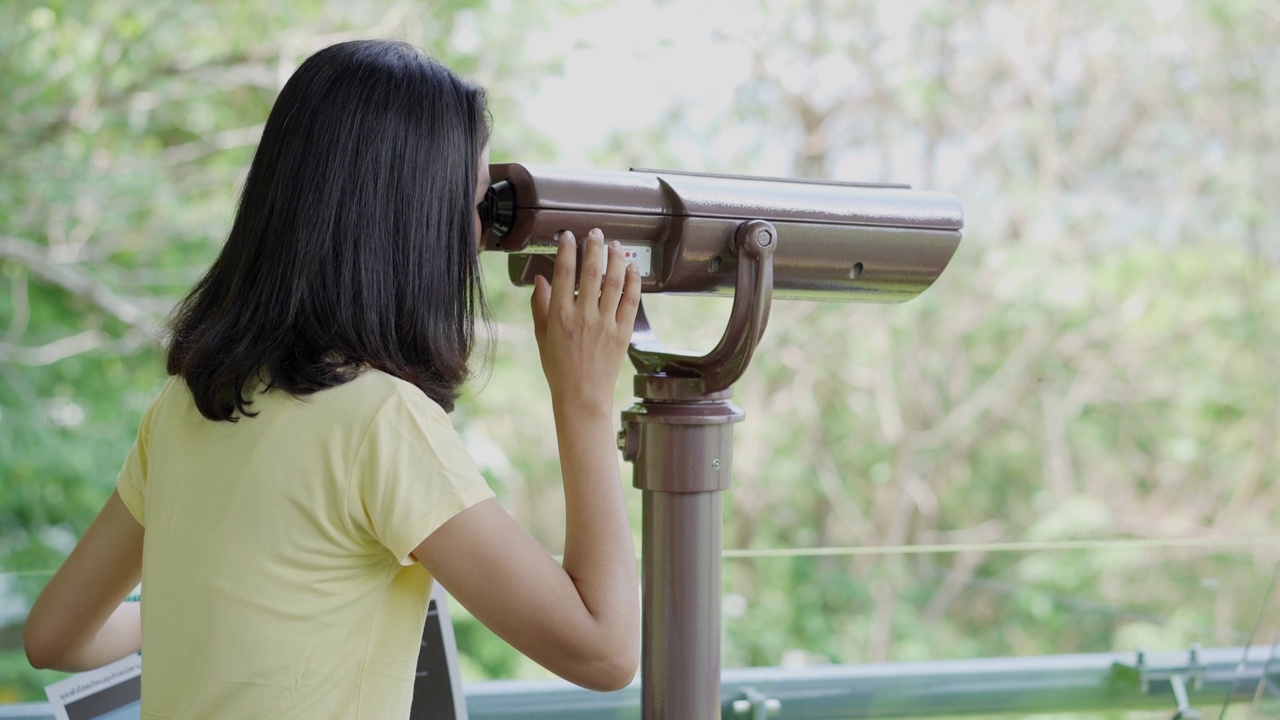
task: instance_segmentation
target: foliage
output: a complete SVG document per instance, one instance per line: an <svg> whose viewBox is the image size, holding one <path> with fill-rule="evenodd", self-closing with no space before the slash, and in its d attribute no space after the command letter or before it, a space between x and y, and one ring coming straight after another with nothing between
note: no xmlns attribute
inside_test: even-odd
<svg viewBox="0 0 1280 720"><path fill-rule="evenodd" d="M763 665L900 660L1244 644L1276 636L1280 599L1260 608L1278 558L1276 546L1225 541L1275 536L1280 468L1280 304L1277 133L1277 22L1234 2L1149 5L975 0L963 3L738 3L703 40L707 53L737 53L752 70L711 113L698 97L674 97L654 126L616 132L590 155L600 167L665 164L705 170L911 181L963 197L969 226L959 252L936 286L904 306L830 306L777 302L759 354L735 394L748 419L735 429L734 487L725 501L727 548L856 547L860 554L725 561L725 664ZM518 118L522 107L573 50L531 47L532 30L591 7L502 2L382 3L325 0L212 3L15 1L0 12L0 412L0 570L0 645L0 700L37 697L50 676L25 670L16 630L29 602L104 500L146 402L163 378L154 337L166 311L211 259L228 224L235 192L275 92L301 58L338 38L379 35L406 37L489 88L496 123L494 159L555 160L565 150ZM502 257L485 258L496 331L493 366L461 402L454 420L506 506L554 552L564 519L549 409L527 317L527 292L507 287ZM651 315L676 346L710 347L727 312L723 299L650 298ZM469 677L532 677L544 674L455 607L463 664ZM678 4L656 4L672 37L655 36L648 63L688 38ZM992 543L1034 542L1050 548L1077 541L1104 542L1095 549L1000 549Z"/></svg>

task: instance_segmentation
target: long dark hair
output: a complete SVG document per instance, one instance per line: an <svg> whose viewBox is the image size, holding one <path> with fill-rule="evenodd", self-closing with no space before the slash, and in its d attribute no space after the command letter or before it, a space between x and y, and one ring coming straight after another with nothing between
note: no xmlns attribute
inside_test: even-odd
<svg viewBox="0 0 1280 720"><path fill-rule="evenodd" d="M258 382L301 396L350 381L364 368L375 368L410 382L449 411L467 374L477 317L488 320L480 284L474 221L477 163L490 134L484 92L404 42L358 41L329 46L307 59L284 86L270 114L248 174L229 237L218 259L173 312L167 372L184 377L202 414L213 420L237 420L237 414L250 415L251 392Z"/></svg>

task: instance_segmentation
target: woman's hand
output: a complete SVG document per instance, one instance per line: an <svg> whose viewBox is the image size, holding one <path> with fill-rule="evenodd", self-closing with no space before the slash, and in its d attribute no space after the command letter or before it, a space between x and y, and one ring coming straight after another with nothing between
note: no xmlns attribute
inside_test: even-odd
<svg viewBox="0 0 1280 720"><path fill-rule="evenodd" d="M562 407L604 409L611 412L613 391L630 339L640 299L640 276L634 266L624 262L622 250L616 241L606 247L601 230L593 229L588 235L583 256L581 278L575 296L574 285L577 268L576 239L570 231L561 231L553 278L550 283L540 276L536 278L532 302L535 331L543 367L555 405Z"/></svg>

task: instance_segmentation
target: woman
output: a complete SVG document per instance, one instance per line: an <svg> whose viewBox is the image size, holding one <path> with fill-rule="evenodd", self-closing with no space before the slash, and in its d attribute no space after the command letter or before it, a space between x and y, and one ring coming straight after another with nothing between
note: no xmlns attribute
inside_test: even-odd
<svg viewBox="0 0 1280 720"><path fill-rule="evenodd" d="M433 577L497 635L552 671L589 689L618 689L633 678L639 654L638 592L633 547L618 476L611 402L639 299L639 277L597 230L586 239L581 286L575 292L576 238L562 232L554 278L537 282L532 300L535 331L553 402L567 510L564 562L560 566L497 504L446 416L467 376L476 315L485 316L476 262L488 173L487 115L482 91L402 42L363 41L334 45L309 58L286 84L268 118L225 248L173 315L168 360L169 380L146 412L114 493L36 602L23 632L28 656L34 666L82 671L143 650L143 718L391 718L408 716L417 651ZM142 607L121 600L142 580Z"/></svg>

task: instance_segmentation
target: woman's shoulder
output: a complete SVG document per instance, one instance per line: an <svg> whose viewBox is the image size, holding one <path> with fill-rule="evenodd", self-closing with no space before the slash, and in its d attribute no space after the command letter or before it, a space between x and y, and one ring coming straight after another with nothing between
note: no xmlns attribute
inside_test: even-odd
<svg viewBox="0 0 1280 720"><path fill-rule="evenodd" d="M371 403L373 411L379 414L392 413L405 413L447 420L447 415L440 405L427 396L423 391L412 383L380 370L370 368L363 371L355 378L347 383L323 392L334 392L346 399L353 400L358 404Z"/></svg>
<svg viewBox="0 0 1280 720"><path fill-rule="evenodd" d="M394 376L380 370L372 368L365 368L353 379L332 389L346 389L361 394L375 394L384 398L401 391L401 386L409 384Z"/></svg>
<svg viewBox="0 0 1280 720"><path fill-rule="evenodd" d="M450 422L443 409L412 383L377 369L366 368L349 381L305 395L295 395L276 388L268 389L263 386L248 394L252 417L290 417L300 420L309 416L326 418L327 425L337 420L356 425L367 425L375 419L406 415L438 422ZM180 376L170 376L153 400L148 414L159 413L162 406L172 407L174 417L189 417L194 423L200 419L189 388Z"/></svg>

